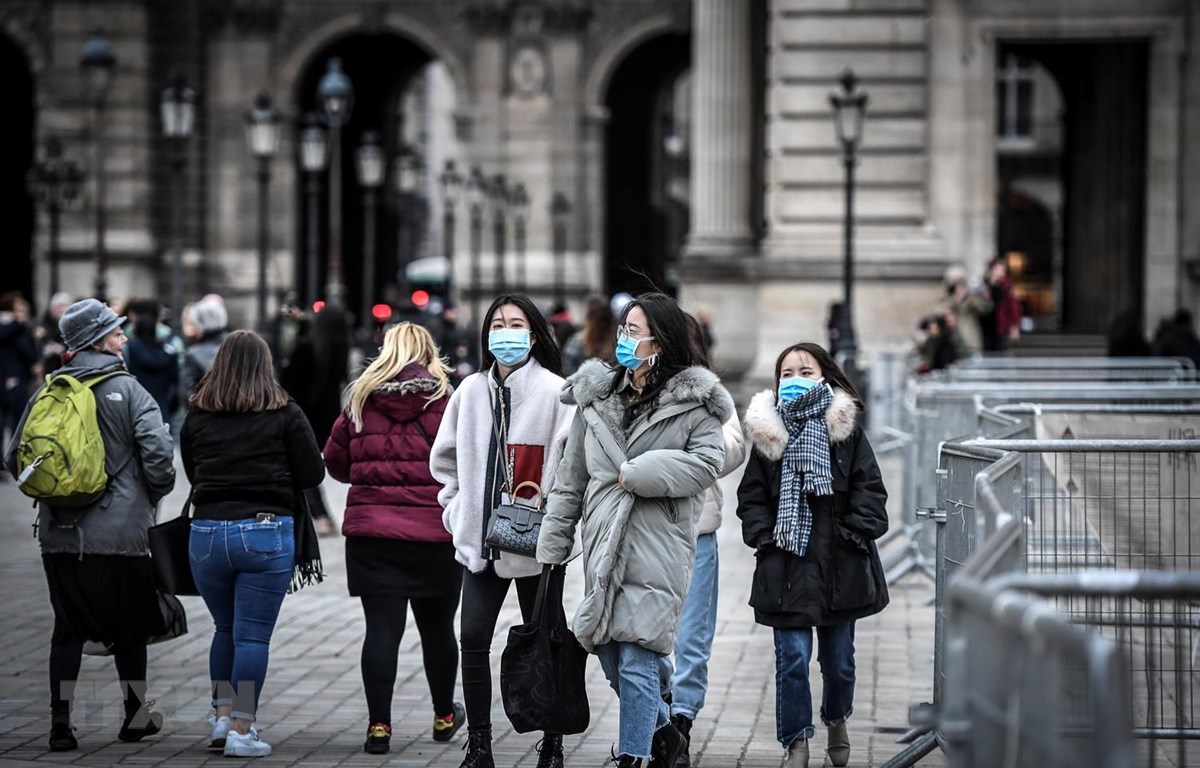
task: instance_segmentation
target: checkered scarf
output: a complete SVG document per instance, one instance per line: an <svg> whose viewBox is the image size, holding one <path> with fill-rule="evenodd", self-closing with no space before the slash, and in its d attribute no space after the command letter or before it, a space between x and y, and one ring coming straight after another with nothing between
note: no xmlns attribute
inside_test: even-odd
<svg viewBox="0 0 1200 768"><path fill-rule="evenodd" d="M806 497L810 493L820 496L833 495L829 432L824 416L834 396L829 386L822 384L814 387L806 393L792 401L778 403L778 409L788 432L788 439L782 462L780 497L774 534L775 544L781 548L801 556L805 554L813 523L813 516Z"/></svg>

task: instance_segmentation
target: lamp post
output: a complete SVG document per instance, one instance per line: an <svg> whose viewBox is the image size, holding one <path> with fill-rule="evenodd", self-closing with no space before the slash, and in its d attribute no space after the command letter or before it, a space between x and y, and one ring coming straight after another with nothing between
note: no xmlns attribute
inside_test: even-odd
<svg viewBox="0 0 1200 768"><path fill-rule="evenodd" d="M527 271L527 224L531 206L531 201L524 183L517 183L511 193L509 200L513 213L514 245L517 275L515 280L518 290L527 292L529 285Z"/></svg>
<svg viewBox="0 0 1200 768"><path fill-rule="evenodd" d="M567 234L567 222L571 209L569 202L563 193L557 191L552 198L550 209L553 231L554 271L554 278L553 282L555 303L560 306L565 303L565 257Z"/></svg>
<svg viewBox="0 0 1200 768"><path fill-rule="evenodd" d="M329 60L326 72L319 82L317 92L318 107L330 131L329 141L332 148L332 160L330 166L329 189L329 260L327 272L327 301L334 305L341 305L344 299L344 287L342 283L341 178L341 129L349 119L353 104L353 90L351 82L343 72L341 59L334 57Z"/></svg>
<svg viewBox="0 0 1200 768"><path fill-rule="evenodd" d="M424 171L424 162L416 149L407 144L402 144L395 159L398 224L399 228L397 240L399 255L399 279L402 295L406 300L409 296L408 266L415 253L417 242L416 232L418 224L417 207L414 203L415 198L419 195L422 184Z"/></svg>
<svg viewBox="0 0 1200 768"><path fill-rule="evenodd" d="M170 218L172 253L171 322L176 332L182 334L181 315L183 300L182 235L181 231L183 174L186 163L186 147L193 130L195 93L188 85L182 73L175 71L172 76L171 83L161 92L160 111L163 134L169 144L171 180L171 214Z"/></svg>
<svg viewBox="0 0 1200 768"><path fill-rule="evenodd" d="M469 208L471 237L471 283L470 290L472 298L471 309L471 319L472 335L479 329L479 295L481 291L481 261L483 218L483 209L487 194L487 183L479 167L474 166L466 184Z"/></svg>
<svg viewBox="0 0 1200 768"><path fill-rule="evenodd" d="M280 145L280 114L274 109L270 96L262 91L256 98L253 108L247 112L245 117L246 137L250 151L257 161L257 175L259 202L258 245L258 284L256 320L258 329L263 332L266 328L267 266L269 243L269 227L268 223L269 205L270 164Z"/></svg>
<svg viewBox="0 0 1200 768"><path fill-rule="evenodd" d="M456 212L463 185L463 179L457 171L453 160L446 160L444 168L439 177L439 182L441 189L443 209L443 250L446 263L446 272L445 291L447 301L453 298L453 286Z"/></svg>
<svg viewBox="0 0 1200 768"><path fill-rule="evenodd" d="M319 270L320 228L319 215L320 193L320 175L325 170L328 160L328 145L326 129L315 114L310 113L305 116L299 142L301 168L305 175L305 186L307 201L306 230L306 255L305 306L310 309L319 297Z"/></svg>
<svg viewBox="0 0 1200 768"><path fill-rule="evenodd" d="M373 131L367 131L362 135L356 154L356 167L358 180L363 192L363 212L364 218L363 249L362 302L360 310L361 332L364 341L369 341L374 333L374 319L372 311L375 295L377 192L384 179L385 171L384 151L379 142L379 134Z"/></svg>
<svg viewBox="0 0 1200 768"><path fill-rule="evenodd" d="M503 294L506 290L505 262L506 254L506 220L509 204L509 193L504 174L496 174L489 189L489 193L493 214L493 235L495 255L495 289L498 294Z"/></svg>
<svg viewBox="0 0 1200 768"><path fill-rule="evenodd" d="M841 89L831 93L829 98L833 111L836 134L842 149L842 159L845 171L844 267L843 278L843 317L831 319L838 336L831 340L831 352L842 359L842 367L854 381L857 374L857 347L853 319L853 231L854 171L857 161L857 149L862 137L863 124L868 97L858 86L857 76L847 67L840 79Z"/></svg>
<svg viewBox="0 0 1200 768"><path fill-rule="evenodd" d="M62 157L62 145L58 139L51 137L44 143L43 158L31 168L28 178L29 190L37 204L46 208L49 220L48 256L50 268L50 295L56 294L60 289L60 253L59 249L60 217L62 211L73 207L79 198L82 181L82 172L75 162Z"/></svg>
<svg viewBox="0 0 1200 768"><path fill-rule="evenodd" d="M80 63L84 75L88 99L92 108L92 138L96 187L94 203L95 225L94 257L96 269L94 294L101 301L107 301L108 273L108 261L105 246L106 210L105 204L106 196L105 184L103 134L103 111L110 90L117 61L105 31L99 28L92 32L85 44Z"/></svg>

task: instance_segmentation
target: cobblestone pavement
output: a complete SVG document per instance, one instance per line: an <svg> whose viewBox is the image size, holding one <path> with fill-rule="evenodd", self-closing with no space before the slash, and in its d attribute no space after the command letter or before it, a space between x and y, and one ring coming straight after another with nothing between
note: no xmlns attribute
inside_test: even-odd
<svg viewBox="0 0 1200 768"><path fill-rule="evenodd" d="M199 598L184 598L191 632L179 640L151 647L149 657L150 694L167 717L163 733L142 743L124 744L115 739L122 713L112 660L85 656L74 718L81 749L71 753L48 754L47 656L52 617L36 544L31 535L32 509L10 481L0 484L0 585L5 597L0 618L0 766L46 765L125 766L229 764L205 751L208 712L207 657L212 624ZM362 751L367 716L358 665L364 624L358 602L346 595L342 539L322 539L328 580L287 598L272 642L271 662L259 717L261 736L274 746L274 754L254 764L298 766L459 766L464 734L446 746L431 740L432 714L420 661L419 640L411 621L401 651L393 714L392 753L372 757ZM783 752L775 741L773 644L769 629L755 625L747 601L754 560L741 543L736 518L729 510L718 538L721 562L719 616L707 701L693 730L692 755L696 768L775 768ZM915 576L893 588L891 605L881 615L859 622L857 633L858 687L851 725L852 766L878 766L902 749L895 736L906 729L908 704L931 698L933 622L930 583ZM603 766L617 737L617 703L596 662L587 671L593 723L584 734L565 738L567 766ZM538 734L517 734L508 727L496 691L493 707L496 765L533 767ZM514 592L509 594L491 654L496 669L508 627L520 620ZM570 616L581 590L580 568L568 568L567 609ZM177 514L187 490L185 481L164 503L161 520ZM346 487L327 481L325 489L335 516L343 508ZM824 729L818 728L811 765L818 766L824 749ZM813 666L813 696L819 702L821 680ZM736 479L729 478L726 498L730 509ZM922 765L943 765L936 754Z"/></svg>

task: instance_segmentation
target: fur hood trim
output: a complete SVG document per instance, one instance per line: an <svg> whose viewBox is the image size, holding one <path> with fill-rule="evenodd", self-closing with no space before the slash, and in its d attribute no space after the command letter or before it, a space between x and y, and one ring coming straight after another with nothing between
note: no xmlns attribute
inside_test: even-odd
<svg viewBox="0 0 1200 768"><path fill-rule="evenodd" d="M676 403L699 402L723 424L735 413L735 406L731 397L713 372L701 366L692 366L678 373L669 380L659 394L658 407ZM614 370L599 360L586 361L567 381L559 398L565 404L586 407L608 398L611 391Z"/></svg>
<svg viewBox="0 0 1200 768"><path fill-rule="evenodd" d="M398 381L394 380L385 382L377 387L373 392L381 394L415 394L435 392L441 384L437 380L429 378L411 378Z"/></svg>
<svg viewBox="0 0 1200 768"><path fill-rule="evenodd" d="M746 411L743 421L744 433L761 455L772 461L782 460L787 443L788 433L776 406L776 395L774 390L768 389L754 395ZM831 443L843 442L852 436L860 413L857 403L845 391L834 388L832 401L824 414Z"/></svg>

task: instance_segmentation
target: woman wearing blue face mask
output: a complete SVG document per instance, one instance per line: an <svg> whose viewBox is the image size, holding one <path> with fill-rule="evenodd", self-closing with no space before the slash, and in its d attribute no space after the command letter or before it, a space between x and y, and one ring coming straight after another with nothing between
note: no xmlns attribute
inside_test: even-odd
<svg viewBox="0 0 1200 768"><path fill-rule="evenodd" d="M548 500L538 547L538 560L551 565L567 560L578 528L585 550L585 593L571 625L581 645L597 656L620 703L619 739L615 754L618 768L637 768L649 757L657 768L677 768L688 765L687 740L669 720L670 710L661 695L660 666L664 655L673 650L696 555L698 521L706 494L725 464L724 423L734 414L733 401L693 345L687 318L673 299L661 294L644 294L625 307L616 344L617 367L595 360L586 362L568 381L562 399L578 406L563 462Z"/></svg>
<svg viewBox="0 0 1200 768"><path fill-rule="evenodd" d="M851 714L855 681L854 644L855 620L881 611L888 603L887 585L874 541L887 532L886 493L873 451L859 423L863 408L857 392L826 350L813 343L800 343L783 350L775 365L777 388L753 396L742 426L754 449L737 493L744 541L756 550L756 567L750 598L757 622L773 628L776 652L777 736L786 751L785 768L807 768L810 740L815 733L808 670L812 655L814 627L824 686L820 715L828 730L827 755L832 766L846 766L851 752L846 722Z"/></svg>
<svg viewBox="0 0 1200 768"><path fill-rule="evenodd" d="M468 726L467 752L460 768L494 768L491 746L492 685L490 651L499 612L511 585L515 582L523 615L528 622L536 596L541 566L532 558L503 553L484 544L488 521L494 509L525 481L532 481L544 492L549 490L558 466L575 409L558 399L563 385L560 352L549 324L527 296L506 294L493 301L485 316L481 334L482 364L479 371L463 380L449 401L430 453L431 476L444 486L437 499L444 509L442 521L452 536L457 560L467 569L463 582L460 634L462 683ZM539 747L538 768L560 768L563 764L561 735L546 733ZM516 491L522 499L539 495L531 486Z"/></svg>

